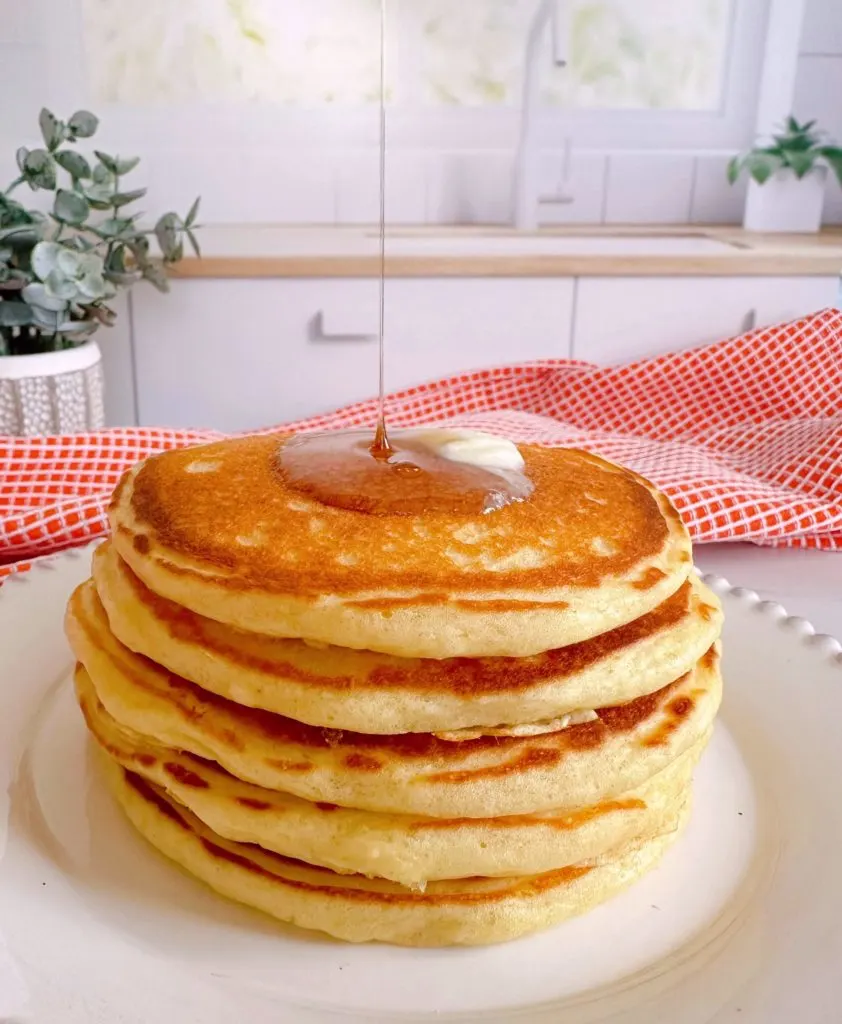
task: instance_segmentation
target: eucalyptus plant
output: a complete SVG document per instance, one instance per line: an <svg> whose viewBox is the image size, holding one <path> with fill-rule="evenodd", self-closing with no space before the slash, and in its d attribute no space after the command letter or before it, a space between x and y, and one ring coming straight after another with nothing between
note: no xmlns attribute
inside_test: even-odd
<svg viewBox="0 0 842 1024"><path fill-rule="evenodd" d="M792 170L797 179L803 178L817 166L829 166L842 185L842 148L830 142L824 133L816 129L816 120L801 124L791 115L768 146L757 147L746 153L734 157L728 165L728 179L733 184L744 170L761 186L776 172L787 169Z"/></svg>
<svg viewBox="0 0 842 1024"><path fill-rule="evenodd" d="M201 255L195 233L199 202L197 198L184 218L171 211L162 215L152 227L144 227L143 214L131 212L134 203L145 195L146 188L126 189L123 179L138 166L139 157L120 158L96 149L88 157L75 148L78 140L92 138L98 127L98 118L86 110L77 111L64 123L44 108L38 117L44 147L17 149L16 158L19 174L0 197L0 355L16 355L75 347L91 337L100 325L112 325L117 314L107 303L121 289L145 279L162 292L168 291L168 268L183 258L185 238L196 255ZM50 214L28 208L11 194L24 184L34 191L54 192ZM150 240L154 235L160 254L152 253Z"/></svg>

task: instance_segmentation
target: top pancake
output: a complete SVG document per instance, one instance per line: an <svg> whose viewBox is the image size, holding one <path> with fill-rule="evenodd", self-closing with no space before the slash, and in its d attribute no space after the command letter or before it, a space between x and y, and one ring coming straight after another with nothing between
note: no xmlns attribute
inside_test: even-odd
<svg viewBox="0 0 842 1024"><path fill-rule="evenodd" d="M284 437L268 434L156 455L126 473L109 507L116 548L137 575L154 592L203 615L254 632L414 657L526 656L585 640L646 614L681 587L691 568L690 542L678 516L665 497L638 476L582 451L520 446L534 490L529 500L483 515L382 515L351 511L320 504L289 488L278 471L277 456Z"/></svg>

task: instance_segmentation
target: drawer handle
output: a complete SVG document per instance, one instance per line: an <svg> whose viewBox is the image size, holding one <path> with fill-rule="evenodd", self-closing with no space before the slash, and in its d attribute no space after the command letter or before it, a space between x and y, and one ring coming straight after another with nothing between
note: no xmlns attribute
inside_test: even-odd
<svg viewBox="0 0 842 1024"><path fill-rule="evenodd" d="M313 318L310 325L310 340L314 342L369 342L378 340L378 332L360 329L362 325L348 325L351 329L341 329L325 317L324 311L319 311Z"/></svg>
<svg viewBox="0 0 842 1024"><path fill-rule="evenodd" d="M756 308L752 308L745 315L741 328L740 333L748 333L754 331L757 326L757 312Z"/></svg>

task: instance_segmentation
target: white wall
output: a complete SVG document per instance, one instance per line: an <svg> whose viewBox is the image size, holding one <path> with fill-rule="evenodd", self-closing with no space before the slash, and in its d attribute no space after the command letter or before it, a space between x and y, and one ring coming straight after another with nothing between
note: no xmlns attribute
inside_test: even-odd
<svg viewBox="0 0 842 1024"><path fill-rule="evenodd" d="M837 143L842 144L842 0L808 0L801 44L793 114L800 119L817 119L820 126L832 135ZM825 207L825 223L842 224L842 190L835 178L830 182Z"/></svg>
<svg viewBox="0 0 842 1024"><path fill-rule="evenodd" d="M203 218L209 222L365 223L376 219L377 117L372 109L310 110L237 103L219 105L103 103L92 95L80 9L109 6L101 0L0 0L0 93L5 100L0 121L0 181L14 173L13 152L19 144L38 144L34 129L38 108L45 103L65 117L76 105L88 105L102 116L101 149L144 156L134 185L149 185L146 210L186 209L196 192L203 194ZM722 123L703 111L676 116L637 110L615 115L570 109L547 122L548 138L559 140L544 151L544 187L549 192L562 192L569 201L548 210L544 220L558 223L739 222L746 184L731 188L724 177L729 155L751 142L750 113L768 0L732 0L737 27L744 23L741 49L731 58ZM508 221L512 153L517 129L517 108L511 104L476 111L467 122L437 112L407 121L398 110L390 114L387 216L392 223L464 222L491 223ZM809 0L796 89L795 113L816 116L842 137L842 0ZM829 195L828 219L842 223L842 191L834 183ZM566 165L561 141L568 129L574 138L573 157ZM728 120L726 108L739 95L743 107ZM605 145L605 124L612 124L614 144Z"/></svg>

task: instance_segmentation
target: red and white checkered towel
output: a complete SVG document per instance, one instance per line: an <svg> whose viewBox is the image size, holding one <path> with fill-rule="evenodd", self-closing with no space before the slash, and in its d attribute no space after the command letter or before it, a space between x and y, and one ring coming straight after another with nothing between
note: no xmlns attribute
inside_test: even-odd
<svg viewBox="0 0 842 1024"><path fill-rule="evenodd" d="M842 550L842 312L828 310L792 323L761 330L717 344L612 368L599 368L577 361L553 360L472 372L399 392L387 399L388 421L394 427L445 421L505 435L517 441L586 448L641 472L669 494L697 541L736 540ZM96 538L106 531L105 505L123 470L153 452L218 439L217 433L130 427L77 436L28 439L0 438L0 563L0 575L27 567L27 560ZM369 400L328 415L283 426L297 430L331 429L374 424L377 404Z"/></svg>

